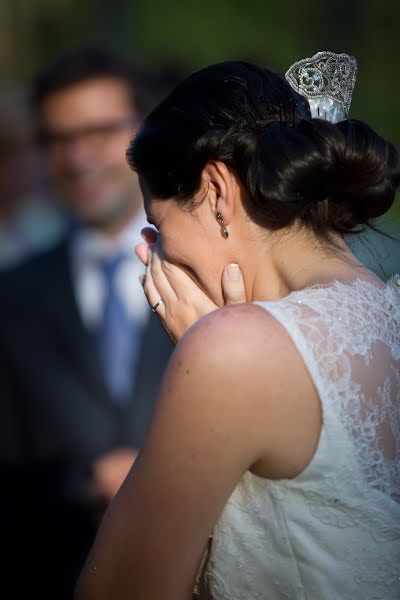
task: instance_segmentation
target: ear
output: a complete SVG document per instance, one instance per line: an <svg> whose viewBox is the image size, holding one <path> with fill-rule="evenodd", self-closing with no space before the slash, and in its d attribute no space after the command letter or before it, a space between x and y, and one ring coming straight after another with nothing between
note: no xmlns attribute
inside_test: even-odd
<svg viewBox="0 0 400 600"><path fill-rule="evenodd" d="M237 208L236 204L239 197L240 185L237 176L221 161L210 161L205 166L202 173L202 179L203 189L207 190L207 200L214 215L218 212L222 214L225 224L229 224Z"/></svg>

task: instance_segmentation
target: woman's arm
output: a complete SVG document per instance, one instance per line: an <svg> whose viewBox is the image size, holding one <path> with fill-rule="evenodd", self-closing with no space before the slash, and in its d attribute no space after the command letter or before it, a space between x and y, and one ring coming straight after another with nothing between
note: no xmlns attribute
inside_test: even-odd
<svg viewBox="0 0 400 600"><path fill-rule="evenodd" d="M309 387L304 387L297 377L304 376L304 367L290 339L279 324L261 308L251 305L224 308L207 316L191 329L177 346L167 371L146 444L105 518L78 585L76 600L191 600L196 575L208 538L234 488L246 470L282 446L287 453L293 433L290 419L296 428L301 418L307 427L304 403L309 397ZM291 364L291 378L287 378L287 364Z"/></svg>

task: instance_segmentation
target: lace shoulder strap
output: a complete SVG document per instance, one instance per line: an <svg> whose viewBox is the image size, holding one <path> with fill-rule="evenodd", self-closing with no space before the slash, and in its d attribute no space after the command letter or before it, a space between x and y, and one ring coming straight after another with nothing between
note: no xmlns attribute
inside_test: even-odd
<svg viewBox="0 0 400 600"><path fill-rule="evenodd" d="M365 481L396 499L400 500L400 291L397 280L393 278L385 287L380 288L366 281L358 280L350 284L335 282L329 286L315 287L293 293L280 301L259 303L275 317L288 332L302 357L318 390L323 411L324 426L337 429L335 433L345 434L352 446L352 450L364 474Z"/></svg>

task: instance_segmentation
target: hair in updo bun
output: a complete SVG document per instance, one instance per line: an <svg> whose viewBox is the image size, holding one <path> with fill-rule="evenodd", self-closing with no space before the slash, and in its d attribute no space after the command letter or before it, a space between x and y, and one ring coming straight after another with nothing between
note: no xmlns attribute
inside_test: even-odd
<svg viewBox="0 0 400 600"><path fill-rule="evenodd" d="M244 62L228 62L207 67L186 79L150 113L127 152L128 162L144 179L152 194L158 198L173 198L182 205L192 206L193 198L200 186L202 170L209 160L220 160L237 173L247 193L246 209L253 220L267 228L277 230L297 222L309 227L318 235L334 231L342 234L356 232L391 208L400 179L400 159L398 151L365 123L352 119L335 124L310 117L307 100L295 92L284 78L264 68Z"/></svg>
<svg viewBox="0 0 400 600"><path fill-rule="evenodd" d="M267 202L268 210L266 226L273 228L288 226L297 219L313 228L318 233L329 229L343 234L358 231L360 226L368 225L370 220L382 215L391 207L400 178L400 163L398 151L362 121L348 120L334 124L319 119L301 120L291 127L284 127L278 123L270 125L259 138L247 172L246 187L252 200L254 215L261 221Z"/></svg>

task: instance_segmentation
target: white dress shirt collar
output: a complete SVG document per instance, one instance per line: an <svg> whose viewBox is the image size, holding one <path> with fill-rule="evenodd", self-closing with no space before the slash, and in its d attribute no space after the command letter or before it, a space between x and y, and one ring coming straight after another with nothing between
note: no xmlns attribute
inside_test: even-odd
<svg viewBox="0 0 400 600"><path fill-rule="evenodd" d="M140 230L147 225L145 211L141 211L119 235L112 238L92 229L79 227L72 233L71 254L73 284L78 307L84 324L90 329L95 328L102 316L105 298L105 288L101 262L106 258L122 252L126 257L117 275L117 286L122 300L131 318L143 324L148 316L148 308L146 299L138 279L144 268L134 252L135 245L141 241Z"/></svg>

